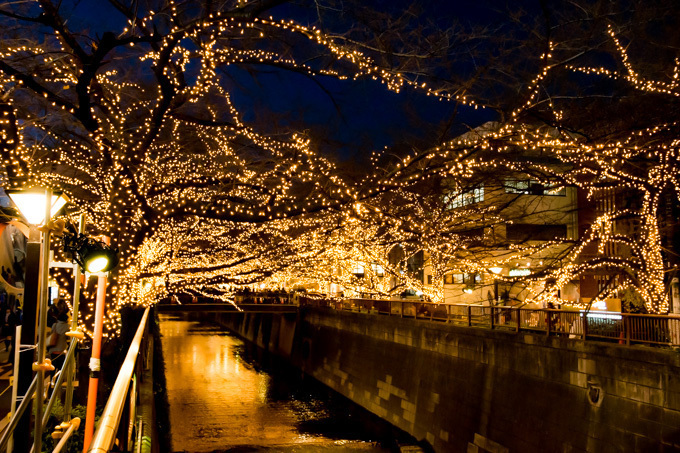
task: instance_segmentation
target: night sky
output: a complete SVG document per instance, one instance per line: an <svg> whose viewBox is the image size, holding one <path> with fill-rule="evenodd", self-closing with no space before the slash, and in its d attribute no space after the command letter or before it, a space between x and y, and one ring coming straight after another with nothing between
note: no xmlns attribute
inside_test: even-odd
<svg viewBox="0 0 680 453"><path fill-rule="evenodd" d="M340 81L332 77L318 77L315 82L303 75L274 68L233 67L228 70L232 83L231 91L232 100L248 123L260 121L258 129L272 127L270 132L303 131L308 133L321 150L339 155L340 159L347 159L398 144L409 146L425 146L432 143L438 124L449 121L454 114L455 120L444 138L451 138L496 117L491 110L478 110L448 102L443 102L412 89L406 89L397 94L389 91L381 84L372 80ZM470 25L497 20L487 1L424 1L422 13L414 22L447 28L454 21ZM91 35L101 36L104 31L114 31L117 35L127 23L122 15L105 1L83 2L62 2L62 10L70 10L69 27L89 29ZM269 11L264 16L291 19L305 25L311 24L316 18L316 9L313 1L300 4L284 4ZM397 13L408 7L411 2L399 1L372 1L363 4L377 10ZM324 26L339 29L348 25L342 21L347 18L334 16L337 23L329 23L327 16Z"/></svg>

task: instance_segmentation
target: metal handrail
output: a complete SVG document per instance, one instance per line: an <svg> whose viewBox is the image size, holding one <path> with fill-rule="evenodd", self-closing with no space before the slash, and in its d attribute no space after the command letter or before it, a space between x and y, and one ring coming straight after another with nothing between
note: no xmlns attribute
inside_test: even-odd
<svg viewBox="0 0 680 453"><path fill-rule="evenodd" d="M54 448L52 453L60 453L66 445L72 434L79 428L80 422L80 418L76 417L68 422L68 428L60 440L58 444Z"/></svg>
<svg viewBox="0 0 680 453"><path fill-rule="evenodd" d="M20 418L26 410L28 406L39 386L40 374L36 373L30 386L20 405L12 417L10 422L3 432L0 441L0 451L3 451L7 445ZM43 414L41 432L44 431L51 415L51 410L58 396L58 389L60 389L64 378L64 374L60 370L57 374L57 380L54 386L55 390L52 394L46 407ZM64 363L68 363L72 360L76 349L77 343L74 339L71 343L65 357ZM31 447L31 452L35 451L35 444ZM21 337L18 334L16 338Z"/></svg>
<svg viewBox="0 0 680 453"><path fill-rule="evenodd" d="M99 425L96 431L89 447L88 452L99 452L104 453L110 451L115 440L118 427L123 411L129 387L134 370L141 343L144 333L150 308L146 307L143 315L124 361L99 421Z"/></svg>
<svg viewBox="0 0 680 453"><path fill-rule="evenodd" d="M537 309L490 305L468 304L440 304L410 299L392 300L370 299L315 299L300 297L300 305L325 307L343 311L358 311L398 317L451 323L473 327L496 329L510 329L516 332L543 332L547 334L583 340L606 341L629 345L633 343L653 345L680 346L680 316L671 314L667 315L656 315L551 309L541 308Z"/></svg>
<svg viewBox="0 0 680 453"><path fill-rule="evenodd" d="M0 451L4 451L15 428L19 420L29 405L37 386L38 379L38 375L36 374L31 383L19 406L13 415L9 423L4 430L0 439Z"/></svg>
<svg viewBox="0 0 680 453"><path fill-rule="evenodd" d="M57 398L59 393L58 389L60 389L62 385L64 379L65 373L63 372L66 366L66 364L70 364L70 362L74 356L77 344L77 341L73 340L75 341L71 341L68 351L64 360L64 365L59 373L56 383L54 385L54 389L55 389L52 393L44 412L42 422L43 430L45 430L50 417L52 408Z"/></svg>

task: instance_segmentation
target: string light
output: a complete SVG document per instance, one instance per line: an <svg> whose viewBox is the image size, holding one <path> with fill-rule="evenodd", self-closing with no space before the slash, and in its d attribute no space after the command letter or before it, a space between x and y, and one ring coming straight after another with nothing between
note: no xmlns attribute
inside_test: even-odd
<svg viewBox="0 0 680 453"><path fill-rule="evenodd" d="M511 262L538 262L560 254L562 266L545 267L529 276L540 289L550 280L556 289L597 269L625 269L633 276L599 296L605 298L628 286L640 292L650 312L663 313L669 309L664 289L658 215L661 192L671 185L678 191L678 140L664 138L679 125L673 122L634 132L616 142L592 143L554 127L539 127L522 122L527 111L547 104L557 125L566 114L542 95L549 77L565 67L551 64L556 42L542 58L546 66L530 83L525 103L513 112L509 123L474 131L430 149L415 152L395 162L384 149L371 155L371 167L356 181L346 178L303 132L271 136L249 125L233 102L225 71L234 66L260 65L291 70L315 77L376 80L394 93L409 88L446 101L485 108L470 97L448 93L378 64L374 59L320 29L288 21L219 11L189 22L180 2L171 2L162 10L131 19L109 52L125 64L107 64L88 75L76 43L62 32L37 45L5 41L0 49L0 86L12 95L11 104L21 107L20 142L3 154L3 164L26 184L61 188L72 199L75 212L86 212L91 232L110 234L113 245L121 250L120 268L111 285L105 328L111 334L120 328L120 308L134 304L147 305L189 288L204 295L229 301L232 289L263 282L270 287L297 285L327 291L332 285L347 295L369 293L388 297L409 287L436 302L445 301L445 275L464 272L515 283L518 279L488 273L491 267L509 267ZM477 253L475 243L493 244L493 228L487 228L475 239L464 233L465 229L505 223L501 208L485 204L448 207L439 192L426 197L420 190L445 180L450 197L461 195L485 172L503 169L518 174L534 173L546 185L557 179L585 191L590 200L599 197L604 186L630 188L641 194L641 208L601 213L577 248L561 240L509 245L504 253ZM629 82L637 90L667 96L678 96L678 61L674 64L672 82L649 81L636 72L617 36L609 29L627 72L621 74L599 68L568 66L567 70ZM406 270L408 260L422 251L433 278L430 285ZM284 37L326 56L322 64L277 44ZM618 234L624 216L636 215L642 226L635 235ZM553 156L558 163L518 162L517 151ZM526 299L541 302L555 300L554 292L538 290ZM626 256L607 256L606 244L625 246ZM642 159L648 164L643 174L627 164ZM592 245L599 249L597 259L587 260L585 251ZM69 275L55 270L60 285L68 286ZM87 81L86 105L82 105L82 81ZM93 289L84 290L92 311ZM361 266L363 278L352 272ZM90 325L86 313L82 328Z"/></svg>
<svg viewBox="0 0 680 453"><path fill-rule="evenodd" d="M171 1L162 9L130 18L118 38L101 39L93 54L107 46L120 64L103 64L91 73L82 60L88 50L80 47L66 26L55 24L53 37L36 44L9 40L3 41L0 57L6 64L0 72L0 87L14 94L10 102L22 109L18 131L23 140L3 155L5 167L18 167L11 183L57 187L72 196L73 211L87 213L89 232L110 234L113 245L121 250L120 269L110 287L105 331L114 333L119 327L119 308L129 304L149 304L183 288L222 285L224 281L244 285L277 272L292 276L303 268L311 247L324 244L312 231L331 230L346 220L343 209L365 196L360 186L340 178L335 165L316 151L309 138L301 134L269 137L247 125L232 101L222 71L230 66L257 64L288 69L315 77L332 77L342 80L373 79L396 93L409 86L440 98L475 105L473 101L432 89L378 64L360 51L344 46L336 36L291 21L247 17L238 10L212 13L192 20L182 4ZM303 52L298 56L274 44L286 35L306 40L313 51L320 50L331 59L314 66ZM131 67L139 67L141 77L131 79ZM271 244L289 244L277 252ZM155 81L141 74L154 72ZM68 276L60 275L60 283L67 283ZM41 117L43 111L51 111L47 118Z"/></svg>

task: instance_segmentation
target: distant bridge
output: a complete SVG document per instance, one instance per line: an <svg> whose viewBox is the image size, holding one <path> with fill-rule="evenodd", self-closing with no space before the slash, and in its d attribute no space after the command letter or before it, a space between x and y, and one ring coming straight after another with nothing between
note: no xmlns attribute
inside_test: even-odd
<svg viewBox="0 0 680 453"><path fill-rule="evenodd" d="M160 304L156 305L157 312L162 313L208 312L240 312L279 313L297 313L298 309L298 305L284 304L243 304L235 305L227 303L190 303L188 304Z"/></svg>

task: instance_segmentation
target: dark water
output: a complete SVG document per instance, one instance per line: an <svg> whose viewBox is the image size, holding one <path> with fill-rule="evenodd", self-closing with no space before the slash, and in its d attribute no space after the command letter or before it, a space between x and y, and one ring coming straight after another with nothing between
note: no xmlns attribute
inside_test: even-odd
<svg viewBox="0 0 680 453"><path fill-rule="evenodd" d="M162 347L166 365L167 390L170 408L172 451L203 452L223 451L238 452L291 452L348 451L385 452L398 451L397 443L410 443L403 434L308 378L280 363L271 365L272 357L267 356L216 326L192 321L186 321L168 316L161 316Z"/></svg>

